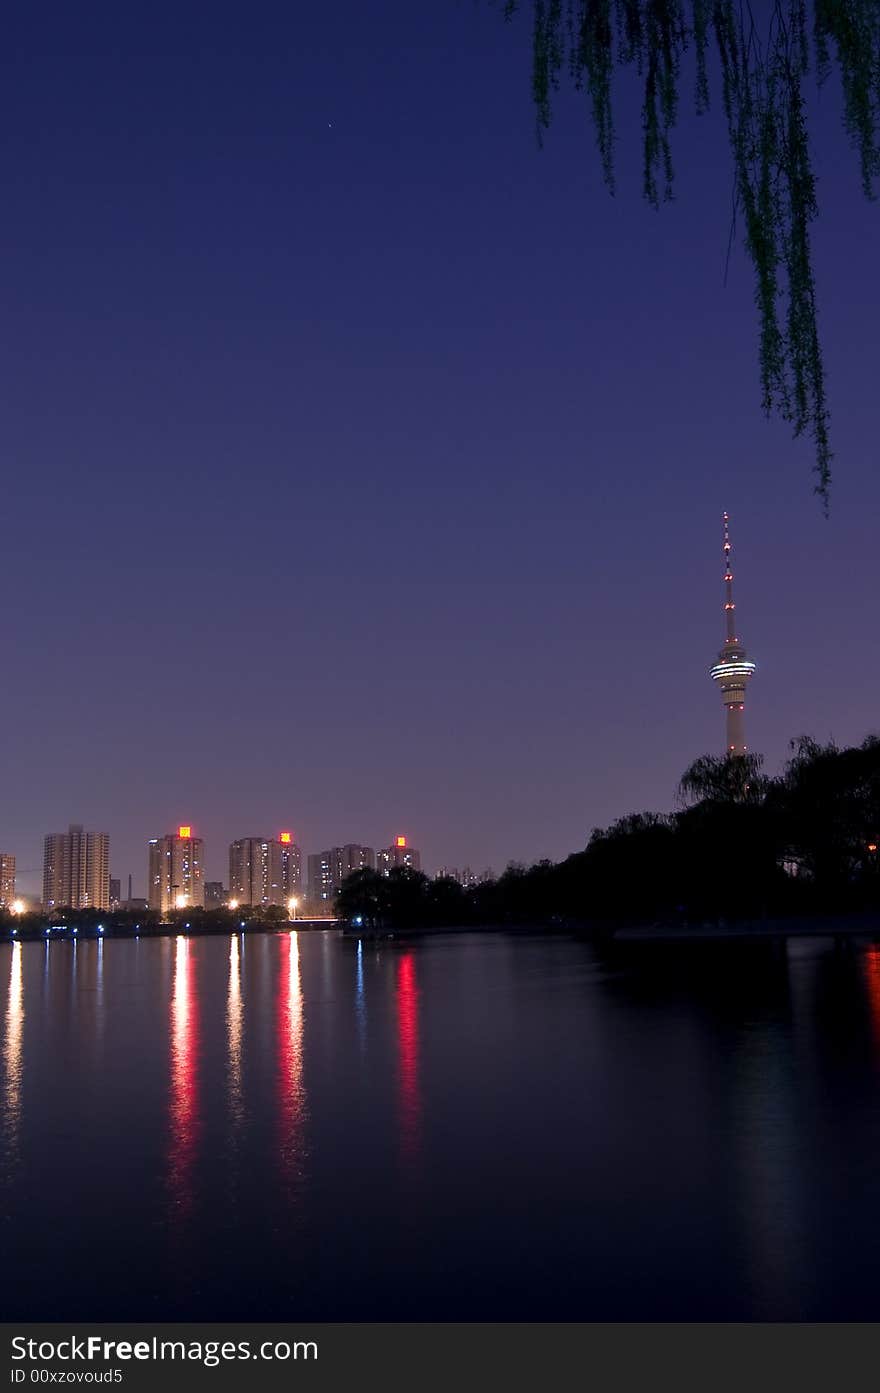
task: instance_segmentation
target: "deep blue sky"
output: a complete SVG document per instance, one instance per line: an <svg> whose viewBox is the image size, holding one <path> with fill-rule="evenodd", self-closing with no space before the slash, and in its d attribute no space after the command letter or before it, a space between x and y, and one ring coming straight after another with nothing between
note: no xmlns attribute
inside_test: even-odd
<svg viewBox="0 0 880 1393"><path fill-rule="evenodd" d="M729 160L717 114L696 123L686 105L676 147L677 201L657 215L639 200L638 111L621 111L618 196L606 195L581 106L564 100L542 153L533 138L527 14L508 27L490 5L451 0L327 4L57 3L13 6L2 44L2 195L3 706L0 847L18 854L22 889L37 889L42 836L74 820L110 833L112 869L144 889L147 840L187 819L206 837L209 874L225 880L229 839L293 826L306 852L349 839L380 845L406 831L432 867L560 856L583 845L592 827L633 809L671 807L678 775L694 755L723 746L722 705L706 674L722 638L719 512L732 512L741 631L758 666L747 713L749 740L775 770L797 732L855 742L880 725L876 610L878 207L864 202L832 90L821 97L816 255L837 457L830 522L811 493L811 448L759 414L751 270L738 253L722 286L730 202Z"/></svg>

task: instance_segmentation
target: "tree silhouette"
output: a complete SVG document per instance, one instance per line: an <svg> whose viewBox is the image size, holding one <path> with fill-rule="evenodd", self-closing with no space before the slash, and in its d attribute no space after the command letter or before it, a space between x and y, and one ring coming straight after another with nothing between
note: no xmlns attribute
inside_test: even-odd
<svg viewBox="0 0 880 1393"><path fill-rule="evenodd" d="M759 354L763 408L780 413L798 435L808 431L814 442L817 490L827 510L832 458L809 229L818 209L809 143L805 80L812 70L821 85L836 66L842 87L845 130L858 155L863 190L870 197L880 169L880 2L874 0L623 0L532 0L532 86L539 139L550 123L553 93L559 89L564 71L575 89L586 94L596 133L604 180L614 191L612 77L617 65L634 67L642 84L643 193L654 208L671 197L673 182L672 133L678 114L683 60L689 48L694 54L693 94L698 115L710 105L709 53L715 51L731 156L734 193L733 238L737 217L742 219L745 249L753 264L760 325ZM521 5L518 0L505 0L504 15L511 20Z"/></svg>
<svg viewBox="0 0 880 1393"><path fill-rule="evenodd" d="M762 773L763 757L757 754L748 753L744 755L700 756L684 771L679 783L679 798L682 803L706 800L723 803L758 803L765 797L768 784Z"/></svg>

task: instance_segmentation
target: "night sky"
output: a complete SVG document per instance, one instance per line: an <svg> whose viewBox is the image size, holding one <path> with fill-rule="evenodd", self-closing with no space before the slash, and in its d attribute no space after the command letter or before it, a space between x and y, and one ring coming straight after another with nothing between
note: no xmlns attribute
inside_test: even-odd
<svg viewBox="0 0 880 1393"><path fill-rule="evenodd" d="M2 774L0 848L18 855L20 889L38 890L43 835L75 821L110 833L112 871L145 892L146 842L187 820L206 839L208 877L226 880L229 840L294 827L305 853L348 840L379 846L406 832L431 869L561 856L584 845L591 829L631 810L672 807L678 775L696 754L723 749L723 707L706 673L723 638L720 511L731 511L740 630L759 669L748 694L747 737L775 772L798 732L853 743L880 726L876 625L878 206L863 201L833 87L822 94L816 258L836 457L830 521L812 493L811 446L760 415L751 269L738 251L722 285L732 186L725 136L717 111L697 122L686 102L676 143L677 201L657 215L640 200L639 116L630 83L620 82L619 193L607 196L582 105L564 98L542 152L534 141L528 13L506 27L497 7L465 0L287 3L49 3L11 6L3 33L2 113Z"/></svg>

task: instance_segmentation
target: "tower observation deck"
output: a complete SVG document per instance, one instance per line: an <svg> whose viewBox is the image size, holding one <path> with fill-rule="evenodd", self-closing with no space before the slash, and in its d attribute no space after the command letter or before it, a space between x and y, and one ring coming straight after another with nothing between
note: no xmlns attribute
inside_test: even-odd
<svg viewBox="0 0 880 1393"><path fill-rule="evenodd" d="M733 579L728 512L723 513L723 552L724 566L726 638L715 663L710 670L711 678L718 684L726 713L726 755L739 756L746 754L744 712L746 689L757 665L746 657L746 651L736 632L735 607L733 596Z"/></svg>

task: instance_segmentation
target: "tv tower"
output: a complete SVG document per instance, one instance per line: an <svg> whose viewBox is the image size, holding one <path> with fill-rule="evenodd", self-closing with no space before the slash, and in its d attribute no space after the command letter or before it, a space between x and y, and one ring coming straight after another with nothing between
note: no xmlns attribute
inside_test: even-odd
<svg viewBox="0 0 880 1393"><path fill-rule="evenodd" d="M719 659L710 670L711 677L719 686L726 713L726 755L731 756L743 756L747 751L745 740L744 711L746 688L755 670L755 663L747 659L745 648L736 635L735 606L733 599L733 579L728 512L723 512L723 546L725 597L726 640L719 653Z"/></svg>

